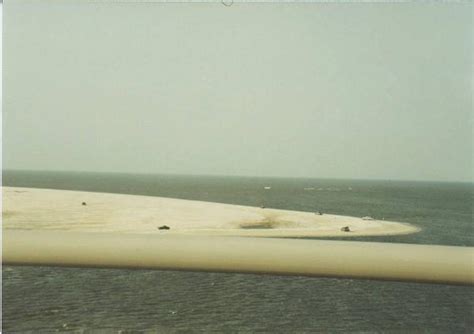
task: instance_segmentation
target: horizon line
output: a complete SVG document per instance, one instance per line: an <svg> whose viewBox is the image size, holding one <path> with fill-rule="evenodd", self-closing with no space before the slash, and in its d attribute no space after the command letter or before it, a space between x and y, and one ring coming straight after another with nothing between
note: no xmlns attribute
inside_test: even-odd
<svg viewBox="0 0 474 334"><path fill-rule="evenodd" d="M62 173L107 174L117 174L140 175L152 175L175 176L219 177L250 178L260 178L265 179L265 178L288 179L306 179L329 180L340 180L363 181L374 181L397 182L412 182L435 183L461 183L474 184L474 180L439 180L425 179L427 180L419 179L405 179L363 178L335 177L327 177L323 176L319 177L311 176L274 176L268 175L268 176L229 174L209 174L203 173L191 174L181 173L159 172L136 172L114 171L98 171L76 170L46 170L24 169L6 169L2 167L2 186L3 184L3 172L34 172L57 173Z"/></svg>

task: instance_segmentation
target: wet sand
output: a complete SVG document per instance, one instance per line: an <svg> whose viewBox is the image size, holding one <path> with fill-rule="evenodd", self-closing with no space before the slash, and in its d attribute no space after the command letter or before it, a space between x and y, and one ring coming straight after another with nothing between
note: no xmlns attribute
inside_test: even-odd
<svg viewBox="0 0 474 334"><path fill-rule="evenodd" d="M3 187L3 229L72 231L77 232L103 232L143 234L253 236L260 237L302 237L335 236L342 237L406 234L418 232L418 228L410 224L376 220L364 220L360 218L327 214L319 215L312 212L305 212L224 204L158 197L100 193L30 188ZM168 230L158 230L163 224L171 228ZM349 226L350 232L340 231L345 226Z"/></svg>

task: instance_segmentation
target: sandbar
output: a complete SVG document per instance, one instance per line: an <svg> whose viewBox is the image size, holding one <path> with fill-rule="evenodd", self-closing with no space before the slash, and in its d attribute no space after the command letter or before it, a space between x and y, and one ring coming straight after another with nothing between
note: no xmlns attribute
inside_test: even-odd
<svg viewBox="0 0 474 334"><path fill-rule="evenodd" d="M139 234L204 235L264 237L320 237L327 236L342 237L408 234L418 232L419 228L411 224L378 220L363 220L362 218L328 214L319 215L313 212L306 212L188 200L161 197L61 190L13 187L2 187L3 197L3 230L43 230L87 232ZM349 227L350 232L340 231L345 226ZM159 230L164 225L168 226L170 230Z"/></svg>

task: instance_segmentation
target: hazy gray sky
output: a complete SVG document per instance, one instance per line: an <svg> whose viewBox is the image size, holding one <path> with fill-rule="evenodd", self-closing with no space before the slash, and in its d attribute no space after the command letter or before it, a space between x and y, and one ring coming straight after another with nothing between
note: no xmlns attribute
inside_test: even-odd
<svg viewBox="0 0 474 334"><path fill-rule="evenodd" d="M473 145L472 72L472 4L268 4L234 4L229 7L220 4L100 3L45 1L4 1L3 165L8 169L61 170L274 176L440 180L472 180Z"/></svg>

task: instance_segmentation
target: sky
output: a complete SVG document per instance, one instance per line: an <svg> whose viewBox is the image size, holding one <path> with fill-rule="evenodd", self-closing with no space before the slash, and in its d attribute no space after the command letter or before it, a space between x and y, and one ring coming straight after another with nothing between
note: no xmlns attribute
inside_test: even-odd
<svg viewBox="0 0 474 334"><path fill-rule="evenodd" d="M3 3L3 169L32 170L195 174L403 180L473 181L472 34L472 3L369 3L347 4L304 3L290 4L234 2L232 6L215 3L160 3L49 1L17 0Z"/></svg>

